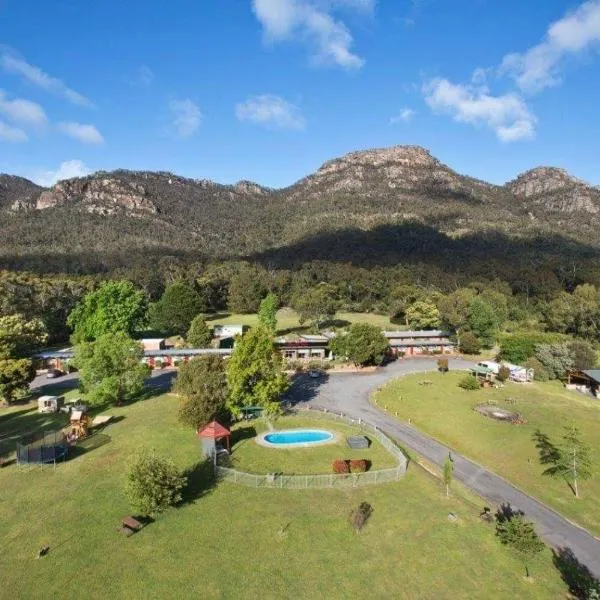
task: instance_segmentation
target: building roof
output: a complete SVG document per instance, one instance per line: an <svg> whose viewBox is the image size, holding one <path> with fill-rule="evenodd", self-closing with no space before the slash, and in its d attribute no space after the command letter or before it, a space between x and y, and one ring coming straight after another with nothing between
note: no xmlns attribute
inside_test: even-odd
<svg viewBox="0 0 600 600"><path fill-rule="evenodd" d="M596 369L592 370L586 370L582 371L583 373L595 381L595 382L600 383L600 370Z"/></svg>
<svg viewBox="0 0 600 600"><path fill-rule="evenodd" d="M178 349L171 348L162 350L144 350L144 357L181 356L194 356L210 354L229 355L233 351L230 349L222 349L208 348ZM35 354L33 358L42 359L66 359L73 358L75 354L73 350L62 350L60 351L48 351Z"/></svg>
<svg viewBox="0 0 600 600"><path fill-rule="evenodd" d="M137 341L143 344L146 343L160 343L165 342L165 338L141 338L143 339L137 340Z"/></svg>
<svg viewBox="0 0 600 600"><path fill-rule="evenodd" d="M455 344L447 339L442 341L437 341L422 339L418 339L416 340L390 340L390 346L394 348L413 347L426 347L449 346L454 346Z"/></svg>
<svg viewBox="0 0 600 600"><path fill-rule="evenodd" d="M420 338L443 337L448 337L449 333L444 331L438 330L419 330L417 331L384 331L383 333L386 338L401 338L405 339L412 338Z"/></svg>
<svg viewBox="0 0 600 600"><path fill-rule="evenodd" d="M198 436L217 440L230 435L230 431L226 428L216 421L213 421L207 425L202 430L198 432Z"/></svg>

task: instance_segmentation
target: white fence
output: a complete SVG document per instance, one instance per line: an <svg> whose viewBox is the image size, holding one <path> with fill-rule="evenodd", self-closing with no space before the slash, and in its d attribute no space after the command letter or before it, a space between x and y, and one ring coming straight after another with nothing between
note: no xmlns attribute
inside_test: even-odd
<svg viewBox="0 0 600 600"><path fill-rule="evenodd" d="M309 413L323 418L340 421L356 426L376 439L397 459L398 463L396 467L359 473L341 474L301 475L286 475L282 473L272 473L261 475L248 473L217 465L216 474L218 479L256 488L264 487L269 488L299 489L320 488L341 488L356 487L395 481L401 479L407 471L408 459L399 447L379 429L364 421L350 418L336 413L312 408Z"/></svg>

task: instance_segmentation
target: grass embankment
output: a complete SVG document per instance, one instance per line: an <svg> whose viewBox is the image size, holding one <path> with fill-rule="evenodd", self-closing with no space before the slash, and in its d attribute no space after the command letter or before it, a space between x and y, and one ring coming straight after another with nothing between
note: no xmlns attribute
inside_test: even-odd
<svg viewBox="0 0 600 600"><path fill-rule="evenodd" d="M495 539L493 528L480 521L475 510L457 499L446 500L440 485L413 468L401 482L350 490L290 490L252 489L230 484L210 485L200 475L193 477L193 492L180 508L171 510L129 539L115 532L120 519L131 512L122 490L123 474L132 455L141 448L152 448L171 457L183 469L198 464L200 446L193 432L177 424L177 399L165 395L108 411L122 419L108 426L90 450L55 468L19 470L13 465L0 469L0 571L2 575L2 597L19 599L76 597L128 599L149 598L346 598L368 595L373 598L441 599L513 598L550 599L564 597L565 588L547 550L530 566L536 583L524 582L522 563ZM48 423L30 407L17 407L0 411L0 435L34 430ZM375 510L363 533L356 535L347 524L348 512L362 501L370 502ZM38 561L34 557L39 547L50 544L49 555ZM449 511L459 516L457 524L448 521Z"/></svg>
<svg viewBox="0 0 600 600"><path fill-rule="evenodd" d="M332 474L332 462L337 459L365 459L371 462L371 470L397 467L397 461L373 436L357 427L335 422L325 418L298 416L278 418L274 425L277 430L299 428L322 429L338 434L336 442L307 448L270 448L259 445L255 440L255 436L268 431L267 423L261 419L237 424L233 430L233 441L231 461L234 468L247 472L261 474L274 472L288 474ZM348 435L365 435L372 441L368 450L351 450L345 442Z"/></svg>
<svg viewBox="0 0 600 600"><path fill-rule="evenodd" d="M600 433L600 402L578 393L566 390L559 383L505 384L504 388L473 391L465 391L456 385L465 373L451 372L445 375L438 373L428 373L403 377L390 383L373 397L377 404L406 421L410 418L414 427L423 431L455 450L491 469L596 534L600 536L600 447L597 443ZM547 435L555 444L562 443L563 426L574 421L582 433L582 437L591 447L596 476L590 480L580 482L581 499L576 499L565 480L552 478L541 474L548 466L541 466L533 435L538 430ZM475 412L472 407L489 400L506 409L521 413L527 423L523 425L513 425L487 418ZM430 380L433 385L418 385L422 380Z"/></svg>
<svg viewBox="0 0 600 600"><path fill-rule="evenodd" d="M369 323L388 330L404 329L402 326L392 324L388 316L369 313L354 313L338 312L332 320L322 324L321 329L345 327L353 323ZM289 308L283 308L277 311L277 319L278 333L281 335L289 333L307 333L311 329L306 325L300 325L297 313L293 310ZM219 324L239 324L251 327L258 325L258 316L255 314L220 314L216 315L207 315L207 323L211 326Z"/></svg>

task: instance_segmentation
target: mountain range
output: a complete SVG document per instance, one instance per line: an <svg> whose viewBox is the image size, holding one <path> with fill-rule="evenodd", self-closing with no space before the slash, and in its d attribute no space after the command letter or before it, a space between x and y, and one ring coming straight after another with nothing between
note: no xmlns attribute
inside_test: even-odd
<svg viewBox="0 0 600 600"><path fill-rule="evenodd" d="M109 265L126 263L124 255L152 256L173 255L219 259L275 255L283 249L300 248L307 240L348 237L348 232L360 234L364 244L368 233L409 223L455 240L470 236L502 236L515 240L560 238L567 244L579 244L596 251L600 219L600 190L555 167L538 167L524 173L504 185L494 185L457 173L430 154L427 150L417 146L398 146L389 148L356 152L328 161L315 172L287 188L273 190L245 180L233 185L185 178L170 173L117 170L59 182L51 188L43 188L21 177L0 174L0 213L3 223L0 244L0 266L26 268L30 263L79 261L84 272L86 257L101 257ZM326 241L320 254L310 257L328 259L328 250ZM396 244L404 244L401 235Z"/></svg>

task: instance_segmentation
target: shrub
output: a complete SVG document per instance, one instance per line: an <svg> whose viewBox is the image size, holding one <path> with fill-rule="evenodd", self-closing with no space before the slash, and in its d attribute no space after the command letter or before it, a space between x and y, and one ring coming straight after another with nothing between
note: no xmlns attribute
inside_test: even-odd
<svg viewBox="0 0 600 600"><path fill-rule="evenodd" d="M144 515L155 515L176 504L181 500L181 490L185 487L186 479L176 467L171 460L160 456L154 452L143 452L134 459L126 476L125 492L133 508Z"/></svg>
<svg viewBox="0 0 600 600"><path fill-rule="evenodd" d="M480 384L477 378L471 375L467 375L459 381L458 386L463 389L472 391L480 389Z"/></svg>
<svg viewBox="0 0 600 600"><path fill-rule="evenodd" d="M355 459L350 461L350 469L352 473L357 473L366 472L368 469L368 462L364 459Z"/></svg>
<svg viewBox="0 0 600 600"><path fill-rule="evenodd" d="M339 459L333 462L332 467L334 473L339 474L346 474L350 473L350 467L347 460Z"/></svg>
<svg viewBox="0 0 600 600"><path fill-rule="evenodd" d="M509 368L505 366L501 366L497 375L496 374L496 379L501 382L507 381L509 379L510 375L510 370Z"/></svg>
<svg viewBox="0 0 600 600"><path fill-rule="evenodd" d="M544 382L550 380L550 375L546 369L539 360L534 357L531 357L525 361L524 366L528 369L534 369L534 380Z"/></svg>
<svg viewBox="0 0 600 600"><path fill-rule="evenodd" d="M357 533L360 532L373 512L373 508L370 504L366 502L362 502L358 507L351 512L350 517L350 521L351 525Z"/></svg>
<svg viewBox="0 0 600 600"><path fill-rule="evenodd" d="M504 360L508 362L520 364L535 354L536 345L547 343L554 343L560 340L561 336L557 334L541 332L525 332L505 336L502 340L500 346L499 360Z"/></svg>
<svg viewBox="0 0 600 600"><path fill-rule="evenodd" d="M469 332L465 332L460 338L460 344L459 349L462 353L467 354L478 354L480 351L480 345L479 341L473 333Z"/></svg>
<svg viewBox="0 0 600 600"><path fill-rule="evenodd" d="M449 363L448 359L444 358L441 358L437 360L437 366L439 371L443 373L448 372L449 370Z"/></svg>
<svg viewBox="0 0 600 600"><path fill-rule="evenodd" d="M536 346L535 352L535 356L543 365L549 374L551 379L559 379L564 377L566 372L573 367L573 359L568 345L564 343L557 343L555 344L540 344Z"/></svg>

